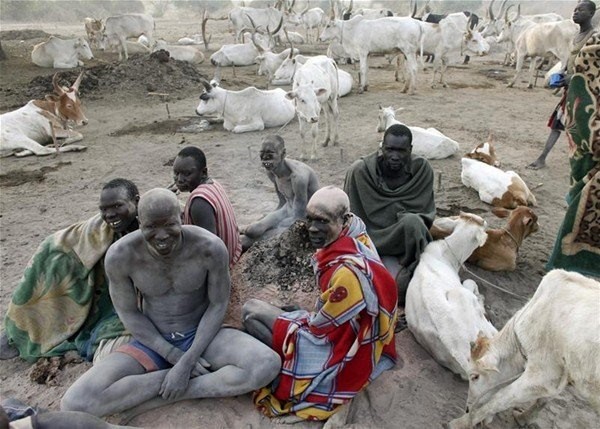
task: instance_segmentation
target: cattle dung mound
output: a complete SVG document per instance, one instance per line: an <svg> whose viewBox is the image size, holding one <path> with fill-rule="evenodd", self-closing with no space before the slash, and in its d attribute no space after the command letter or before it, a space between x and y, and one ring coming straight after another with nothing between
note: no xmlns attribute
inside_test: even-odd
<svg viewBox="0 0 600 429"><path fill-rule="evenodd" d="M244 254L232 272L232 280L233 290L227 318L227 323L238 324L241 319L241 306L249 299L254 298L261 299L276 305L296 304L306 309L310 309L318 296L318 291L311 263L311 257L314 251L308 240L308 233L304 221L297 221L281 235L257 242Z"/></svg>
<svg viewBox="0 0 600 429"><path fill-rule="evenodd" d="M94 66L85 69L85 73L79 88L81 95L94 95L99 96L117 93L134 93L138 94L155 93L166 94L173 96L188 94L191 89L198 88L198 92L202 87L200 80L208 78L201 73L194 65L186 62L169 59L165 61L152 56L141 54L137 54L129 57L127 61L115 63L107 63ZM30 81L29 87L24 90L25 100L33 98L42 98L53 91L52 75L37 77ZM59 82L67 87L74 82L81 70L77 69L61 72Z"/></svg>

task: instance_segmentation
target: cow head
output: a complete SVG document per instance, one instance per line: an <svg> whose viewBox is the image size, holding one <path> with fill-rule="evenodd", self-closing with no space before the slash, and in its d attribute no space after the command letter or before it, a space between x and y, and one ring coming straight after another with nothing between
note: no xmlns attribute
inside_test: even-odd
<svg viewBox="0 0 600 429"><path fill-rule="evenodd" d="M321 109L321 104L317 98L323 96L327 93L327 89L323 88L315 88L310 84L302 84L297 86L294 90L286 93L286 98L295 101L296 111L299 118L309 123L318 123Z"/></svg>
<svg viewBox="0 0 600 429"><path fill-rule="evenodd" d="M82 105L79 98L78 89L83 76L83 70L79 75L74 83L68 88L59 85L58 80L58 73L55 74L52 81L55 93L46 96L46 100L56 104L55 111L57 111L60 118L66 122L70 122L79 125L85 125L89 122L83 111Z"/></svg>
<svg viewBox="0 0 600 429"><path fill-rule="evenodd" d="M94 58L93 54L88 43L83 37L79 37L76 41L74 45L75 51L77 55L78 58L83 58L81 59L89 60Z"/></svg>
<svg viewBox="0 0 600 429"><path fill-rule="evenodd" d="M385 132L387 123L390 117L395 118L396 113L405 109L401 108L395 109L391 106L385 108L379 105L379 112L378 119L377 132Z"/></svg>
<svg viewBox="0 0 600 429"><path fill-rule="evenodd" d="M215 114L223 114L224 103L221 96L221 95L225 90L219 87L218 81L213 80L210 82L202 78L201 82L204 87L204 92L199 96L200 101L196 110L196 114L200 116Z"/></svg>
<svg viewBox="0 0 600 429"><path fill-rule="evenodd" d="M493 143L493 136L490 132L487 142L481 143L475 147L472 151L464 155L464 157L477 160L484 163L497 167L500 167L501 163L497 158L495 150Z"/></svg>
<svg viewBox="0 0 600 429"><path fill-rule="evenodd" d="M280 85L290 84L295 73L297 66L297 60L292 57L294 51L290 51L290 55L286 58L275 72L272 81L273 84Z"/></svg>
<svg viewBox="0 0 600 429"><path fill-rule="evenodd" d="M508 217L507 225L507 229L511 231L519 231L518 235L524 239L533 233L537 232L539 228L538 221L538 217L532 209L526 206L519 206L512 210L500 207L494 207L491 212L496 216L502 218Z"/></svg>
<svg viewBox="0 0 600 429"><path fill-rule="evenodd" d="M472 52L480 56L486 55L489 51L490 47L489 43L487 42L478 30L471 28L473 25L473 16L472 14L467 23L467 27L465 32L463 36L463 48L467 51Z"/></svg>
<svg viewBox="0 0 600 429"><path fill-rule="evenodd" d="M319 37L319 41L324 42L331 40L339 40L341 37L341 30L340 26L343 25L337 20L331 19L327 24L321 33Z"/></svg>

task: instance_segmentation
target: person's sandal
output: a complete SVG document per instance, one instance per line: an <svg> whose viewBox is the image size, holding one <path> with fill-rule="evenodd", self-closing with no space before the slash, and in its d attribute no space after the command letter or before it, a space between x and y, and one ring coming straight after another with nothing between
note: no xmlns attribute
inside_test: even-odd
<svg viewBox="0 0 600 429"><path fill-rule="evenodd" d="M404 330L408 327L407 325L405 313L400 313L402 314L399 314L397 319L396 324L394 331L396 333L398 333Z"/></svg>

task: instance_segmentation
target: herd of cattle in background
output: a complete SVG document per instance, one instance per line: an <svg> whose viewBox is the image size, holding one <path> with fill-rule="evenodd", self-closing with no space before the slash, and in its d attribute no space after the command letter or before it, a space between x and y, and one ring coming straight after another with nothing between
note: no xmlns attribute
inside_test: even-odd
<svg viewBox="0 0 600 429"><path fill-rule="evenodd" d="M433 86L438 72L441 83L446 86L444 72L450 58L468 53L485 56L491 45L506 44L506 62L516 61L516 73L509 86L514 85L526 57L531 59L530 86L535 69L545 60L566 62L570 43L578 28L573 22L556 14L521 15L519 5L510 5L504 0L496 11L492 0L483 19L468 11L435 16L427 5L418 14L416 1L412 6L410 16L398 16L390 9L354 9L351 1L344 10L341 0L331 0L328 13L317 7L296 11L294 2L279 0L275 6L265 8L235 7L227 14L237 43L224 45L210 57L217 79L202 81L204 89L196 113L201 116L214 115L222 117L226 131L240 133L282 126L298 116L303 152L310 146L311 158L316 158L318 127L321 110L325 113L327 131L324 145L338 143L339 98L351 92L353 77L337 67L337 62L359 61L359 93L368 90L368 58L370 54L388 54L405 77L404 93L416 91L416 77L426 54L433 57ZM459 282L458 268L467 260L489 271L512 271L516 269L517 252L523 241L538 229L537 216L529 206L537 204L535 197L516 172L501 170L491 137L461 158L463 184L478 191L481 200L493 206L495 215L509 218L503 228L486 230L483 220L460 217L436 219L431 233L434 237L447 239L428 245L411 283L407 299L407 322L417 340L442 364L467 379L470 358L483 381L471 380L470 395L495 384L507 368L496 366L491 373L484 363L495 358L505 339L555 313L548 300L566 297L547 298L558 282L582 282L579 278L555 274L542 284L531 302L543 301L548 314L522 309L519 322L507 323L508 334L495 338L496 347L480 339L471 351L468 346L481 333L492 336L498 331L485 319L483 304L474 281ZM104 21L85 18L86 39L62 40L54 36L33 48L32 61L42 67L73 68L94 57L91 49L116 49L122 62L133 52L168 51L172 58L197 64L204 60L201 44L207 49L211 38L206 36L206 23L211 19L205 11L202 18L202 34L183 38L172 44L156 39L154 18L144 14L130 14L107 17ZM83 72L70 87L60 87L56 74L53 79L54 93L41 100L33 100L20 109L1 115L0 153L4 155L46 155L62 151L78 151L86 148L70 144L83 138L69 126L88 123L77 95ZM541 349L547 358L557 355L557 369L578 373L572 379L584 379L588 385L579 391L592 402L600 396L600 373L590 382L590 371L562 359L563 350L556 349L554 340L546 343L534 340L512 352L511 370L521 370L531 364L519 359L524 347ZM436 129L408 125L413 134L413 153L429 159L444 159L459 151L459 144ZM222 88L218 79L222 67L244 66L258 64L258 74L266 76L271 85L292 85L291 90L246 88L236 92ZM399 121L397 114L401 109L380 106L377 131L381 132ZM330 43L325 54L309 57L301 54L298 46L317 40ZM464 308L459 318L447 307L453 293ZM481 410L489 399L481 396L479 402L471 405ZM438 319L436 335L431 335L433 319ZM291 30L291 26L302 26L303 35ZM480 421L490 416L482 412L474 419ZM516 398L507 398L498 410ZM409 308L419 308L420 314L412 313ZM435 315L426 312L437 305ZM448 254L449 242L456 251ZM458 420L451 427L464 427ZM42 146L54 142L53 149ZM550 331L539 338L550 338ZM586 309L594 317L594 309Z"/></svg>

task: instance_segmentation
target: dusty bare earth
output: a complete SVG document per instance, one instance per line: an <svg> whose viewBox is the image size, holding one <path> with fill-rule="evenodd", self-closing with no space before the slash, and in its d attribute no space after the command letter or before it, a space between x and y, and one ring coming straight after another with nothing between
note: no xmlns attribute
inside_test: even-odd
<svg viewBox="0 0 600 429"><path fill-rule="evenodd" d="M85 66L89 71L82 85L82 97L90 124L82 130L87 151L40 158L4 158L0 165L0 225L1 275L0 314L4 314L12 292L29 258L41 240L50 233L95 214L101 185L114 177L133 179L143 191L171 183L171 162L180 148L189 144L201 147L207 154L210 174L227 188L241 226L255 220L276 206L276 197L258 162L260 138L275 130L234 135L223 130L220 124L199 133L179 133L180 127L198 125L194 112L202 86L197 82L200 76L213 77L214 69L208 61L196 67L135 56L128 64L117 65L115 54L100 53ZM540 230L522 245L516 272L495 274L470 267L479 277L530 298L544 273L544 267L565 210L564 196L569 186L566 140L563 136L548 159L549 168L533 172L524 167L538 156L547 136L546 119L558 99L541 86L527 91L523 78L514 90L504 88L511 70L500 65L500 53L449 69L450 88L433 90L429 85L431 70L419 74L417 95L402 95L386 60L378 56L371 61L369 91L362 95L354 93L340 100L341 146L319 149L320 159L309 163L318 173L322 184L342 185L345 169L356 159L375 150L381 136L375 132L378 104L405 108L400 117L408 124L437 128L460 143L462 153L468 151L493 131L503 168L516 170L536 193ZM463 412L468 385L440 366L404 331L398 337L399 365L379 379L354 401L346 427L409 428L437 428ZM313 287L307 280L306 248L295 253L277 243L266 243L245 257L233 274L234 290L229 319L236 321L241 301L257 295L277 302L289 299L310 307L314 300ZM53 70L37 68L30 61L31 46L45 39L43 34L23 30L39 30L63 36L83 35L83 25L23 24L2 23L2 45L10 58L0 63L0 112L18 107L33 97L42 97L49 88ZM275 426L253 409L249 395L233 398L184 402L140 416L131 423L143 427L266 428ZM0 362L0 390L3 398L14 397L43 408L56 409L66 388L89 367L88 363L67 365L57 373L51 385L33 383L29 377L30 365L18 359ZM441 177L441 186L435 186L438 215L445 216L463 210L480 214L494 227L502 224L474 192L463 187L460 181L460 155L431 163ZM584 429L600 427L599 418L588 406L566 393L557 398L541 413L537 422L541 429ZM500 328L524 302L499 292L478 280L492 322ZM199 16L176 20L157 20L157 35L171 41L200 31ZM256 66L223 71L222 86L238 90L252 84L265 87L265 78L256 76ZM290 158L300 154L299 125L294 121L281 131ZM211 49L231 40L224 22L208 22L213 35ZM491 429L516 427L509 411L494 420ZM325 52L324 44L300 48L310 53ZM78 71L65 72L65 82L72 82ZM356 77L358 72L351 66L341 66ZM21 34L5 34L6 30L21 30ZM320 423L295 426L317 428Z"/></svg>

